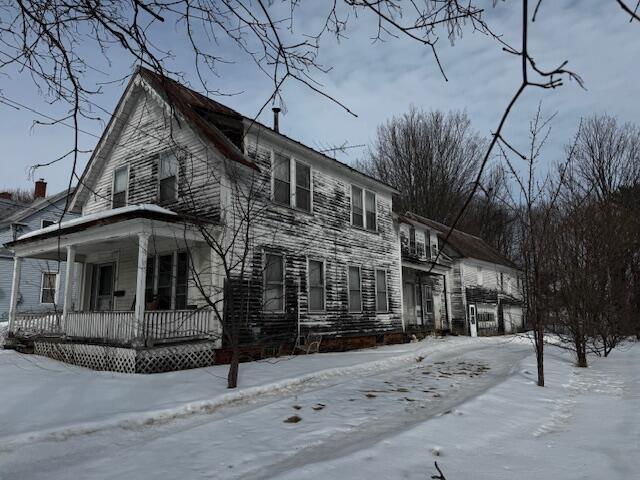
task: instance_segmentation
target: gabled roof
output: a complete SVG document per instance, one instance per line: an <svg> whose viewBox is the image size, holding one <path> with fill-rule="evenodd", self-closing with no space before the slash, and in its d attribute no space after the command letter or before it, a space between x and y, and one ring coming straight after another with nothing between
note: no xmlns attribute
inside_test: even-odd
<svg viewBox="0 0 640 480"><path fill-rule="evenodd" d="M347 164L325 154L263 124L252 118L247 117L234 110L183 85L167 77L163 76L139 66L139 73L146 79L158 90L162 92L179 111L196 125L201 127L206 136L210 136L217 148L230 158L244 162L248 160L243 156L241 160L232 156L242 153L216 126L206 119L206 114L209 113L236 120L243 120L245 125L256 126L265 129L278 136L317 155L350 171L365 177L387 187L397 193L395 188L354 168Z"/></svg>
<svg viewBox="0 0 640 480"><path fill-rule="evenodd" d="M13 214L17 210L23 208L28 205L18 201L12 199L0 198L0 223L2 223L3 219Z"/></svg>
<svg viewBox="0 0 640 480"><path fill-rule="evenodd" d="M480 238L457 229L453 229L447 241L448 245L464 257L476 259L500 265L519 270L518 266ZM440 238L444 239L451 228L446 225L411 212L398 216L402 219L420 223L437 232Z"/></svg>
<svg viewBox="0 0 640 480"><path fill-rule="evenodd" d="M0 219L0 226L23 222L25 220L32 215L56 203L67 196L67 189L58 193L35 201L31 203L20 207L9 216L2 219ZM59 213L62 214L64 210L60 209Z"/></svg>

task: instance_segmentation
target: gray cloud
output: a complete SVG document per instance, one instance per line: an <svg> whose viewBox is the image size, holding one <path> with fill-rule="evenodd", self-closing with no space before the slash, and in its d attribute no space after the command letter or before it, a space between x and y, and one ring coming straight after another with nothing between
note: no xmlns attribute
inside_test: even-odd
<svg viewBox="0 0 640 480"><path fill-rule="evenodd" d="M478 131L487 136L491 133L519 80L518 58L503 52L497 43L478 33L467 32L453 47L443 37L439 50L449 82L445 82L428 50L406 39L391 39L383 43L372 43L376 26L366 17L353 24L342 42L327 38L322 42L319 60L332 71L317 77L322 83L324 90L349 106L358 115L356 119L337 106L300 85L292 83L285 88L284 97L289 112L282 118L282 131L314 147L347 142L353 144L368 143L374 138L376 126L391 116L403 113L412 104L425 109L454 109L467 111ZM546 113L558 112L545 156L549 164L562 156L564 144L570 140L582 116L603 112L617 115L624 121L635 121L639 115L640 24L630 22L614 2L586 0L580 2L544 1L539 20L531 28L530 50L542 68L553 67L565 60L585 79L587 90L581 90L574 82L554 91L529 90L515 110L505 133L513 144L526 146L529 120L541 99ZM29 165L53 159L68 150L72 143L72 130L62 126L30 128L35 116L28 111L17 111L0 104L2 174L0 178L0 188L31 186L26 173ZM270 84L246 58L237 57L237 63L221 67L219 79L212 76L210 86L229 92L243 91L240 95L220 98L223 102L249 116L253 115L265 100ZM50 106L42 100L24 75L13 74L0 80L0 88L5 95L51 115L63 113L63 108ZM519 44L519 2L508 2L487 10L487 18L509 43ZM47 178L52 192L65 188L71 166L70 159L43 170L36 175ZM123 86L108 86L94 101L109 110L114 108ZM314 2L300 19L299 31L317 26L321 2ZM129 60L113 54L113 77L122 76L130 69ZM197 82L185 55L175 62L197 87ZM99 135L103 129L101 123L85 121L81 128ZM363 151L351 150L348 155L337 155L342 161L353 162ZM81 147L92 149L97 139L82 134ZM84 154L79 167L87 161ZM269 123L269 114L261 119Z"/></svg>

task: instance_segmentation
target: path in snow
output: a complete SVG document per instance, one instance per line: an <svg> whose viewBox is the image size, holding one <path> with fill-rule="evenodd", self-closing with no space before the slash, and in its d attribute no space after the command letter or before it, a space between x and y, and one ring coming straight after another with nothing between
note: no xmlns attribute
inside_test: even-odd
<svg viewBox="0 0 640 480"><path fill-rule="evenodd" d="M245 402L220 409L209 415L199 415L165 424L127 429L110 429L68 439L27 444L0 454L1 478L152 478L270 478L307 464L328 461L368 447L389 436L394 435L437 415L456 415L455 407L506 379L522 359L531 353L530 345L519 343L491 344L479 342L458 345L430 356L422 361L381 372L323 379L301 385L299 392L278 392L249 399ZM295 415L302 419L296 423L285 423L286 419Z"/></svg>

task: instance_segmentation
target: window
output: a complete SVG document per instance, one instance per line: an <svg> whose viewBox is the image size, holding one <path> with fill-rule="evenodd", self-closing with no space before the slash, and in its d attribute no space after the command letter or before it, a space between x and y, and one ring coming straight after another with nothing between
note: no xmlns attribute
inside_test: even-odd
<svg viewBox="0 0 640 480"><path fill-rule="evenodd" d="M424 299L425 309L426 313L433 313L433 295L431 287L424 286Z"/></svg>
<svg viewBox="0 0 640 480"><path fill-rule="evenodd" d="M47 272L42 274L41 295L40 302L44 304L52 304L56 302L57 273L52 273Z"/></svg>
<svg viewBox="0 0 640 480"><path fill-rule="evenodd" d="M349 266L348 269L349 302L349 312L361 312L362 310L361 278L361 274L360 267L356 266Z"/></svg>
<svg viewBox="0 0 640 480"><path fill-rule="evenodd" d="M168 310L172 308L171 303L172 298L173 262L173 254L166 255L161 255L158 260L157 300L157 308L160 310Z"/></svg>
<svg viewBox="0 0 640 480"><path fill-rule="evenodd" d="M159 157L159 202L175 201L177 199L178 187L178 159L173 151L167 151L161 153Z"/></svg>
<svg viewBox="0 0 640 480"><path fill-rule="evenodd" d="M266 254L265 258L264 285L264 310L272 312L284 312L284 259L282 255L270 254Z"/></svg>
<svg viewBox="0 0 640 480"><path fill-rule="evenodd" d="M309 284L309 305L308 307L309 311L325 311L325 281L324 262L316 260L308 260Z"/></svg>
<svg viewBox="0 0 640 480"><path fill-rule="evenodd" d="M481 266L478 266L477 269L477 282L476 280L477 285L482 286L483 284L483 271Z"/></svg>
<svg viewBox="0 0 640 480"><path fill-rule="evenodd" d="M504 273L500 272L500 287L503 292L504 290Z"/></svg>
<svg viewBox="0 0 640 480"><path fill-rule="evenodd" d="M187 308L188 290L188 272L189 258L187 252L177 252L160 255L154 255L147 258L145 301L154 305L146 307L149 309L167 310L171 309L182 310Z"/></svg>
<svg viewBox="0 0 640 480"><path fill-rule="evenodd" d="M414 254L416 250L416 232L415 228L412 226L410 227L409 238L409 250L411 254Z"/></svg>
<svg viewBox="0 0 640 480"><path fill-rule="evenodd" d="M274 185L273 198L275 202L287 205L290 205L291 199L291 170L290 159L280 154L276 153L274 159Z"/></svg>
<svg viewBox="0 0 640 480"><path fill-rule="evenodd" d="M376 195L372 192L363 190L363 189L352 184L351 201L352 225L372 231L377 231L376 201Z"/></svg>
<svg viewBox="0 0 640 480"><path fill-rule="evenodd" d="M312 178L310 166L298 161L293 161L291 158L279 153L274 153L273 184L273 201L277 203L297 208L311 213L312 207Z"/></svg>
<svg viewBox="0 0 640 480"><path fill-rule="evenodd" d="M376 271L376 310L379 312L388 312L388 298L386 270L378 269Z"/></svg>
<svg viewBox="0 0 640 480"><path fill-rule="evenodd" d="M57 223L56 221L43 219L41 221L41 228L45 228L49 226L53 225Z"/></svg>
<svg viewBox="0 0 640 480"><path fill-rule="evenodd" d="M309 166L299 162L295 162L296 178L296 188L295 199L296 207L303 210L311 211L311 171Z"/></svg>
<svg viewBox="0 0 640 480"><path fill-rule="evenodd" d="M366 227L368 230L377 231L376 220L376 202L375 193L368 191L366 191L365 196L366 222Z"/></svg>
<svg viewBox="0 0 640 480"><path fill-rule="evenodd" d="M363 213L362 194L362 189L356 186L352 186L352 197L351 201L352 211L352 225L359 227L364 227Z"/></svg>
<svg viewBox="0 0 640 480"><path fill-rule="evenodd" d="M189 258L187 252L179 252L177 255L176 286L175 293L175 309L186 309L187 305L188 279L188 272Z"/></svg>
<svg viewBox="0 0 640 480"><path fill-rule="evenodd" d="M117 169L114 171L112 200L112 208L117 208L126 206L127 202L127 193L129 170L128 164Z"/></svg>

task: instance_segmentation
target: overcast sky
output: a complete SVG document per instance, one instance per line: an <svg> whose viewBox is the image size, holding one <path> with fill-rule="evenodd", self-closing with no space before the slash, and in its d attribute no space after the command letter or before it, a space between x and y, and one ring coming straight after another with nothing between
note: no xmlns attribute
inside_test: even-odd
<svg viewBox="0 0 640 480"><path fill-rule="evenodd" d="M439 52L449 81L445 82L428 50L407 39L391 39L384 43L372 43L375 25L364 18L351 23L347 38L339 42L328 38L322 43L319 60L325 67L333 67L328 74L315 76L322 82L324 91L340 100L357 114L357 119L305 87L291 83L283 90L287 111L281 119L281 131L315 148L325 148L345 142L354 145L372 143L377 125L393 116L405 112L411 104L424 109L465 110L471 118L475 129L488 137L519 82L520 69L517 58L502 51L500 45L477 33L468 32L452 46L442 37ZM547 0L530 33L530 52L542 68L552 68L567 59L570 67L584 78L587 91L570 82L555 91L530 89L516 107L505 135L513 145L527 146L528 122L541 99L546 114L557 113L544 160L550 163L562 156L564 146L575 132L581 116L604 112L618 116L623 121L640 121L640 22L632 23L614 1L596 0ZM45 119L23 108L16 110L0 102L0 157L1 161L0 188L32 188L27 169L30 165L49 161L69 150L73 141L73 130L62 126L32 126L34 120ZM269 94L267 80L248 60L228 48L228 54L236 63L221 68L219 77L210 77L210 87L238 95L216 99L249 116L253 116ZM49 105L34 87L27 75L11 72L10 77L0 77L1 94L46 115L55 116L64 111L63 106ZM492 9L488 0L487 20L507 41L518 45L520 2L509 1ZM69 181L71 159L37 171L36 176L47 179L50 193L62 190ZM95 80L105 82L125 75L134 68L130 59L114 51L110 55L111 67L104 65ZM125 86L120 84L103 86L103 92L92 100L111 112ZM178 44L171 44L177 58L173 65L183 70L194 86L198 86L187 49ZM297 31L315 27L325 2L317 1L298 18ZM84 121L81 129L99 136L104 126L101 122ZM338 159L351 163L366 152L362 149L350 149L348 155L338 154ZM93 135L81 134L81 148L91 150L98 141ZM168 25L166 37L170 43L175 35L172 25ZM261 120L270 124L270 111ZM86 154L81 160L80 171L86 162ZM106 123L107 116L97 111Z"/></svg>

